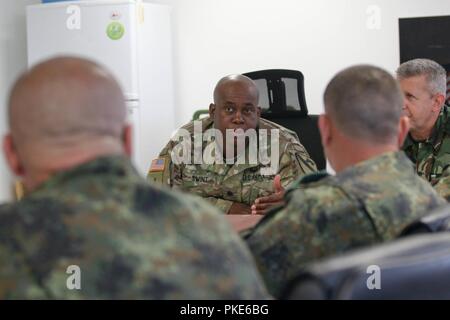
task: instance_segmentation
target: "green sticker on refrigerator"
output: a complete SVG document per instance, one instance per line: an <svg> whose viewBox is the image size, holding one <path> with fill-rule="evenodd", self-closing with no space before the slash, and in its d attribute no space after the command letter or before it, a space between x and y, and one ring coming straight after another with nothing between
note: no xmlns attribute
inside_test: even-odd
<svg viewBox="0 0 450 320"><path fill-rule="evenodd" d="M119 22L115 21L109 24L106 32L109 38L113 40L118 40L122 38L125 32L125 28L123 24Z"/></svg>

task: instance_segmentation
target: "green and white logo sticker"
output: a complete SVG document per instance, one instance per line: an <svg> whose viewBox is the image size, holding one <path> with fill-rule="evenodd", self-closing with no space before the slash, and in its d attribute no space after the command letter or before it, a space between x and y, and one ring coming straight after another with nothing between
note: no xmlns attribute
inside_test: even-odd
<svg viewBox="0 0 450 320"><path fill-rule="evenodd" d="M113 22L111 22L108 26L106 32L109 38L113 40L118 40L122 38L125 32L125 28L123 24L119 22L115 21Z"/></svg>

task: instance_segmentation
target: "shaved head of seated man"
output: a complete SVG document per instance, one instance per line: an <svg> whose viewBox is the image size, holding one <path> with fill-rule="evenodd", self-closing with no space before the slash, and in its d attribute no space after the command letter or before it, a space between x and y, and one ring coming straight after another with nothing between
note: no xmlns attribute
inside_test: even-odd
<svg viewBox="0 0 450 320"><path fill-rule="evenodd" d="M152 186L138 174L128 159L130 152L130 128L126 123L125 99L118 83L106 69L92 62L78 58L62 57L42 62L23 74L14 85L9 100L9 119L10 131L4 139L4 151L12 171L23 179L28 194L18 202L0 206L0 299L265 299L267 295L248 250L223 216L214 208L200 199Z"/></svg>
<svg viewBox="0 0 450 320"><path fill-rule="evenodd" d="M20 79L11 93L9 114L10 132L4 139L4 148L9 164L14 173L22 177L26 190L31 191L55 173L106 154L130 154L130 127L125 125L126 110L123 106L123 95L114 79L103 69L77 59L60 59L38 66ZM69 70L74 74L67 76Z"/></svg>
<svg viewBox="0 0 450 320"><path fill-rule="evenodd" d="M316 171L316 166L294 132L260 117L259 97L258 90L252 79L242 75L230 75L219 80L214 90L214 103L210 104L208 117L197 122L193 121L182 127L180 131L187 140L192 141L192 146L196 146L196 141L200 141L200 161L195 163L193 159L199 159L196 149L192 148L191 163L174 162L180 143L178 134L164 148L156 161L165 164L156 168L152 165L148 176L150 180L157 181L200 196L208 200L225 214L264 214L268 208L281 203L285 187L302 175ZM270 157L271 163L262 163L260 155L263 150ZM210 154L211 146L216 146L213 162L205 160ZM204 138L209 132L213 132L214 142ZM260 139L267 133L267 143ZM256 161L251 162L251 156L255 156ZM241 221L244 217L235 217ZM251 133L255 134L252 141ZM274 142L276 147L270 144ZM240 158L243 162L239 163Z"/></svg>

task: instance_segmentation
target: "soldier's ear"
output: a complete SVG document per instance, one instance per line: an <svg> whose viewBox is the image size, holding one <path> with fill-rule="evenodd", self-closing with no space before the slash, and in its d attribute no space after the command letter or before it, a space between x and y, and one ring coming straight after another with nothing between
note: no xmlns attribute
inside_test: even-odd
<svg viewBox="0 0 450 320"><path fill-rule="evenodd" d="M258 105L256 109L258 118L261 116L261 107L259 106Z"/></svg>
<svg viewBox="0 0 450 320"><path fill-rule="evenodd" d="M12 138L11 134L7 134L4 136L3 143L3 151L6 159L11 170L15 175L19 176L23 176L24 174L24 169L21 161L18 154Z"/></svg>
<svg viewBox="0 0 450 320"><path fill-rule="evenodd" d="M397 141L398 147L400 148L402 147L410 128L410 124L409 119L407 116L401 116L400 119L399 123L399 127Z"/></svg>
<svg viewBox="0 0 450 320"><path fill-rule="evenodd" d="M321 137L321 142L323 147L324 147L328 146L331 141L331 126L329 117L325 114L321 114L319 117L318 121L318 125Z"/></svg>
<svg viewBox="0 0 450 320"><path fill-rule="evenodd" d="M434 100L433 111L439 113L441 110L441 108L445 102L446 98L443 94L442 94L439 93L434 96Z"/></svg>
<svg viewBox="0 0 450 320"><path fill-rule="evenodd" d="M132 144L132 139L133 129L131 125L127 124L126 124L123 131L123 141L124 151L127 156L130 157L132 156L133 145Z"/></svg>
<svg viewBox="0 0 450 320"><path fill-rule="evenodd" d="M210 118L214 118L214 113L215 115L216 108L215 104L211 103L209 106L209 114Z"/></svg>

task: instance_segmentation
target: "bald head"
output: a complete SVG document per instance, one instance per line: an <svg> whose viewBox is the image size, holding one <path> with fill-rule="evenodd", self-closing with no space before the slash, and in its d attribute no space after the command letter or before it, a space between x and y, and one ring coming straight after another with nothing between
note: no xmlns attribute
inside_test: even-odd
<svg viewBox="0 0 450 320"><path fill-rule="evenodd" d="M217 104L220 100L224 98L230 90L233 90L238 87L246 90L249 94L255 98L257 105L259 98L259 92L253 80L246 76L238 74L234 75L229 75L222 78L218 81L214 90L214 103Z"/></svg>
<svg viewBox="0 0 450 320"><path fill-rule="evenodd" d="M126 113L125 100L119 85L112 75L102 67L90 61L78 58L62 57L42 62L23 74L15 83L10 95L8 107L8 118L14 150L23 166L27 168L38 168L42 170L44 166L65 167L102 155L123 153L123 136L126 123Z"/></svg>
<svg viewBox="0 0 450 320"><path fill-rule="evenodd" d="M76 140L85 136L98 137L107 136L119 138L122 132L126 116L126 112L123 95L118 84L106 70L92 62L76 58L57 58L39 64L21 76L15 84L12 90L9 101L9 123L15 143L19 146L33 144L52 145L65 140Z"/></svg>

